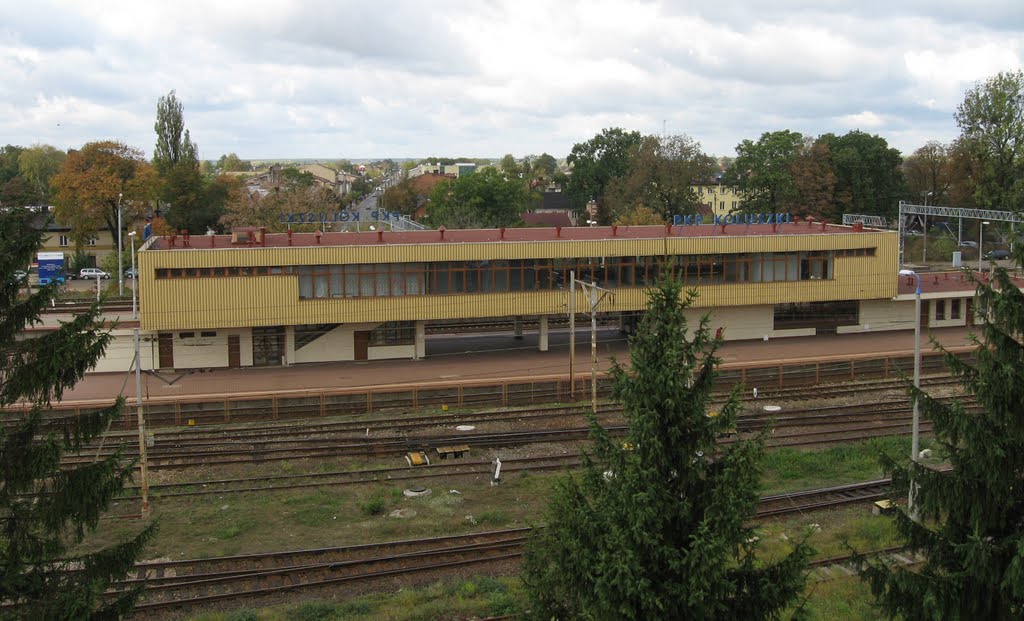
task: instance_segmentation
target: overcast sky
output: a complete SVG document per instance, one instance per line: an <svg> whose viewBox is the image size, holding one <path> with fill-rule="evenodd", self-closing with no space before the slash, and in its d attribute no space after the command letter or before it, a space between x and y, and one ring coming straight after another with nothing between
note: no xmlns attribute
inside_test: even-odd
<svg viewBox="0 0 1024 621"><path fill-rule="evenodd" d="M966 89L997 72L1020 69L1024 55L1024 7L1019 0L820 0L813 2L719 0L698 2L467 0L364 2L320 0L230 1L0 0L0 144L48 143L66 150L99 139L118 139L153 155L156 100L174 88L184 107L185 123L205 160L233 151L244 159L282 158L487 157L549 153L560 158L605 127L693 136L709 154L732 156L739 141L786 128L810 135L859 129L879 135L906 154L930 140L948 142L960 134L952 116Z"/></svg>

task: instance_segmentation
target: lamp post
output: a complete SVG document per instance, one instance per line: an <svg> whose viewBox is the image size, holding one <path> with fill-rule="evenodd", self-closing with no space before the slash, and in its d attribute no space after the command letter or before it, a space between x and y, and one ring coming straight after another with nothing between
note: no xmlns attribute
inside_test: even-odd
<svg viewBox="0 0 1024 621"><path fill-rule="evenodd" d="M921 351L920 346L921 318L921 294L920 275L913 270L906 269L898 271L900 276L912 276L916 277L915 308L914 365L914 376L913 383L916 390L920 388ZM916 464L919 460L919 409L918 400L915 396L913 405L912 426L912 436L911 459ZM912 518L916 520L916 513L914 505L915 484L911 483L908 501L908 510Z"/></svg>
<svg viewBox="0 0 1024 621"><path fill-rule="evenodd" d="M135 250L134 243L136 235L136 231L131 231L129 235L131 246L131 272L133 281L132 288L132 307L133 319L138 319L136 296L139 276L135 268Z"/></svg>
<svg viewBox="0 0 1024 621"><path fill-rule="evenodd" d="M123 275L122 252L122 230L121 205L122 193L119 192L117 204L117 225L118 229L117 234L117 247L118 259L117 263L119 292L119 296L123 298Z"/></svg>
<svg viewBox="0 0 1024 621"><path fill-rule="evenodd" d="M983 226L991 223L988 221L982 221L979 226L979 234L978 251L979 255L978 262L978 269L979 273L982 272L983 248Z"/></svg>

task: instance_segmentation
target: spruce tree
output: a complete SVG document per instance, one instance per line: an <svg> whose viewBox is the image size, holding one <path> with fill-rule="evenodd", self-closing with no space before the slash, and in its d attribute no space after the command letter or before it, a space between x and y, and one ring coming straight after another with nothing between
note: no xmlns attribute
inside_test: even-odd
<svg viewBox="0 0 1024 621"><path fill-rule="evenodd" d="M37 338L25 338L24 329L39 322L42 309L57 293L55 285L43 287L27 297L20 296L15 271L27 267L40 244L41 229L32 226L33 214L23 209L0 209L0 458L0 619L66 620L119 618L129 610L139 592L133 591L116 596L103 596L108 587L130 570L153 531L150 525L132 539L90 554L74 554L75 549L97 525L100 517L130 479L134 466L119 454L86 465L61 468L61 455L80 450L84 444L104 431L122 410L123 398L99 412L45 422L42 413L52 401L59 400L64 390L74 385L102 355L111 337L101 324L99 305Z"/></svg>
<svg viewBox="0 0 1024 621"><path fill-rule="evenodd" d="M528 546L521 573L530 602L532 616L537 619L645 620L669 619L774 619L801 595L810 547L802 540L779 562L767 563L757 557L758 542L749 523L754 516L759 497L759 461L764 449L764 434L725 446L716 445L718 435L733 428L740 404L738 386L713 417L709 409L719 359L716 354L721 340L711 336L706 315L690 337L684 312L696 293L685 294L680 283L667 279L649 292L648 310L631 342L631 368L612 364L613 394L622 403L629 430L624 439L614 439L590 416L592 447L584 452L582 473L558 479L548 511L546 526L538 530Z"/></svg>
<svg viewBox="0 0 1024 621"><path fill-rule="evenodd" d="M904 509L894 514L895 525L910 550L923 553L926 560L921 567L888 566L878 561L867 563L862 574L887 616L911 619L1020 619L1024 614L1024 399L1024 296L1004 268L995 268L990 282L978 282L976 301L982 323L973 362L963 361L936 344L945 354L946 365L979 407L972 408L963 401L945 402L911 386L911 398L917 400L923 418L931 422L935 450L946 457L951 470L912 463L906 466L884 457L884 467L893 477L895 498L905 498L912 482L915 486L914 507L919 520L915 522Z"/></svg>

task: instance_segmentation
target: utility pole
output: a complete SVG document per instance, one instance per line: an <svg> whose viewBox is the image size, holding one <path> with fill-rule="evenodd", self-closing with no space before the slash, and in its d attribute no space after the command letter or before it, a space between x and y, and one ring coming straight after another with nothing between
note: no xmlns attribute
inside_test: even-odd
<svg viewBox="0 0 1024 621"><path fill-rule="evenodd" d="M585 293L589 293L589 310L591 322L591 394L592 410L596 416L597 411L597 368L598 364L596 312L599 305L610 292L606 289L597 286L596 282L592 283L579 282Z"/></svg>
<svg viewBox="0 0 1024 621"><path fill-rule="evenodd" d="M150 509L148 495L148 473L147 442L145 430L142 392L141 371L140 342L140 330L137 326L134 330L136 392L141 474L141 513L143 517L147 516Z"/></svg>
<svg viewBox="0 0 1024 621"><path fill-rule="evenodd" d="M123 298L123 277L122 248L122 231L121 208L122 193L119 193L117 203L117 224L118 228L117 235L117 253L118 286L119 284L118 295Z"/></svg>
<svg viewBox="0 0 1024 621"><path fill-rule="evenodd" d="M568 310L569 318L569 329L570 333L569 338L570 357L569 366L570 396L572 400L575 400L575 317L576 313L575 302L575 285L576 283L574 271L570 271L570 284Z"/></svg>

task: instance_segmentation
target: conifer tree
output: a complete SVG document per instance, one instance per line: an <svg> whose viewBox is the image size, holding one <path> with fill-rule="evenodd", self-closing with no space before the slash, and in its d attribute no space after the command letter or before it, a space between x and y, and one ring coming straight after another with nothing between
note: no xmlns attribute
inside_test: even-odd
<svg viewBox="0 0 1024 621"><path fill-rule="evenodd" d="M590 416L592 447L584 453L582 474L563 477L556 484L544 528L538 530L527 548L522 573L534 619L650 620L667 619L775 619L802 593L810 547L802 540L781 560L769 564L756 557L758 543L749 524L759 499L759 458L763 453L764 435L725 446L715 445L719 434L732 428L740 405L738 387L714 417L709 415L711 393L720 360L716 354L721 339L710 336L707 316L689 337L684 311L696 294L684 294L680 283L667 279L649 292L648 310L631 345L631 369L613 363L613 394L622 404L630 428L624 440L612 439L594 417Z"/></svg>
<svg viewBox="0 0 1024 621"><path fill-rule="evenodd" d="M883 457L885 470L892 475L895 496L905 498L912 482L915 486L914 507L918 522L902 510L893 515L897 528L910 550L925 554L924 566L905 568L873 561L861 572L886 615L911 619L1018 619L1024 617L1024 406L1024 296L1004 268L994 268L991 282L978 282L976 301L982 323L973 362L964 361L937 345L944 352L947 367L977 404L977 410L960 400L949 403L911 386L911 399L917 399L923 419L932 422L933 446L947 457L951 470L918 464L903 465Z"/></svg>
<svg viewBox="0 0 1024 621"><path fill-rule="evenodd" d="M27 297L20 297L15 271L28 265L40 244L41 229L32 226L32 213L19 209L0 209L0 427L0 619L66 620L115 619L128 612L138 593L134 590L115 597L103 596L109 586L128 572L152 533L152 526L143 529L135 538L91 554L74 554L74 550L97 525L100 517L131 477L134 464L124 462L120 454L82 466L61 468L61 456L76 451L104 430L121 412L123 398L102 411L54 421L43 419L42 411L95 365L112 337L101 325L99 305L37 338L22 338L25 328L37 323L43 308L56 293L55 285L43 287Z"/></svg>

